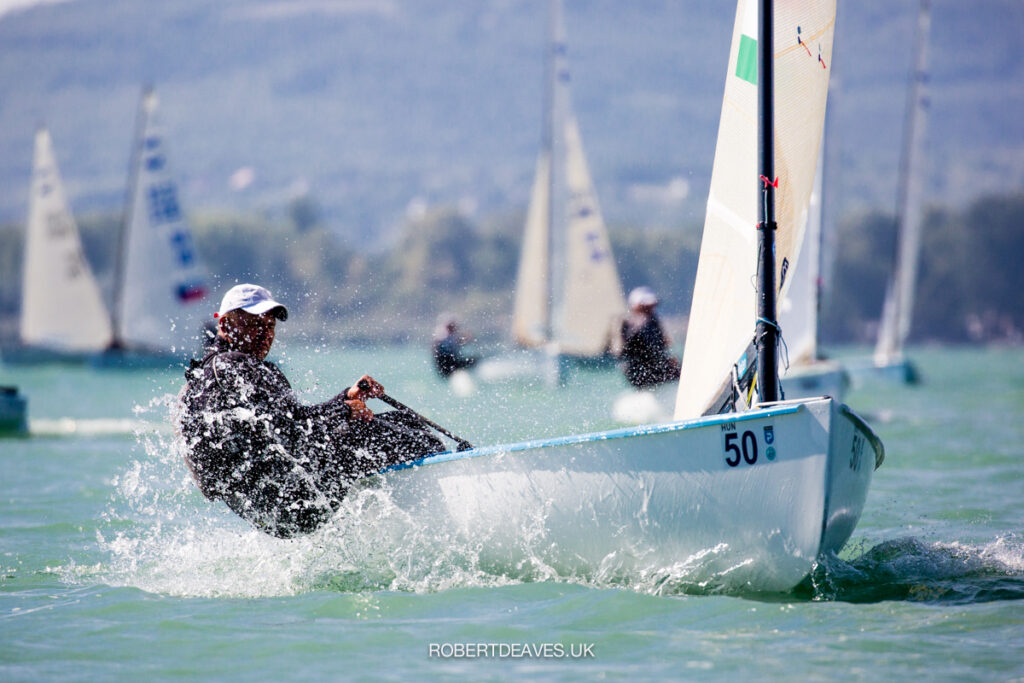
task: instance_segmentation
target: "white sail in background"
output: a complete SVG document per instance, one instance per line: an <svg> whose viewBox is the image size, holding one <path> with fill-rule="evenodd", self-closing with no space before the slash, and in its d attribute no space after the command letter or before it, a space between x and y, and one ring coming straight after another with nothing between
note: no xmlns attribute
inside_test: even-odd
<svg viewBox="0 0 1024 683"><path fill-rule="evenodd" d="M822 252L824 248L825 216L824 173L827 143L822 139L800 257L788 275L789 287L779 304L778 319L784 342L784 361L780 367L782 398L789 399L828 396L841 401L849 383L849 377L844 367L838 361L822 359L818 349L819 312L822 296Z"/></svg>
<svg viewBox="0 0 1024 683"><path fill-rule="evenodd" d="M540 346L547 343L549 334L550 261L549 257L550 233L550 188L551 158L550 151L545 149L538 157L536 173L529 206L517 274L513 321L513 338L518 345L528 347Z"/></svg>
<svg viewBox="0 0 1024 683"><path fill-rule="evenodd" d="M121 256L123 262L117 288L118 304L115 334L122 346L165 353L189 344L197 332L192 304L205 295L204 274L198 261L179 201L178 187L170 172L162 134L156 119L157 97L149 89L143 96L140 107L138 133L134 143L129 205L126 213Z"/></svg>
<svg viewBox="0 0 1024 683"><path fill-rule="evenodd" d="M901 360L905 343L910 331L921 239L922 221L921 183L927 102L926 82L928 36L930 29L930 0L921 0L915 42L915 62L908 95L903 154L901 161L898 215L897 221L898 241L895 267L888 285L874 357L876 365L886 365Z"/></svg>
<svg viewBox="0 0 1024 683"><path fill-rule="evenodd" d="M820 204L821 238L819 244L819 305L827 300L836 280L835 273L837 256L839 245L839 233L837 217L837 188L843 188L842 179L841 148L842 128L838 124L842 101L842 88L841 73L845 62L841 44L833 47L833 62L839 67L832 69L828 94L828 104L822 142Z"/></svg>
<svg viewBox="0 0 1024 683"><path fill-rule="evenodd" d="M513 328L515 339L522 345L535 347L552 341L560 354L595 356L602 354L612 341L613 324L625 311L625 300L592 180L589 173L577 122L572 111L569 89L570 79L566 56L565 35L560 2L555 0L552 5L552 34L549 57L548 106L545 141L538 164L520 260Z"/></svg>
<svg viewBox="0 0 1024 683"><path fill-rule="evenodd" d="M104 349L111 340L111 322L98 287L83 251L78 229L69 209L48 131L41 128L36 134L25 248L20 329L21 340L24 345L69 352L88 352Z"/></svg>
<svg viewBox="0 0 1024 683"><path fill-rule="evenodd" d="M675 417L681 419L703 415L753 339L756 316L755 287L758 202L761 195L757 173L757 2L742 0L738 4L703 237L689 321ZM797 263L806 220L824 122L835 15L835 1L792 0L776 5L774 30L775 158L778 188L776 192L776 279L784 296L789 284L786 275Z"/></svg>
<svg viewBox="0 0 1024 683"><path fill-rule="evenodd" d="M788 352L789 367L806 366L818 360L818 319L820 276L820 248L822 237L822 192L824 144L822 144L819 155L799 260L786 276L790 281L788 290L779 305L778 320Z"/></svg>
<svg viewBox="0 0 1024 683"><path fill-rule="evenodd" d="M555 337L562 353L587 356L598 355L606 350L613 339L613 323L625 313L624 295L594 187L588 170L576 119L570 113L564 127L567 201L561 209L565 211L566 237L563 300L560 317L555 321Z"/></svg>

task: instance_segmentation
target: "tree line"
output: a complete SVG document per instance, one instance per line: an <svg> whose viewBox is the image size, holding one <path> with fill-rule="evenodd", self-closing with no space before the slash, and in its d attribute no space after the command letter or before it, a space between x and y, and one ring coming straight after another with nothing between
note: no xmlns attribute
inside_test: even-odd
<svg viewBox="0 0 1024 683"><path fill-rule="evenodd" d="M932 207L925 214L910 342L983 343L1024 343L1024 273L1017 263L1024 249L1024 193L980 197L962 210ZM875 211L848 217L838 228L838 248L834 276L823 302L821 325L822 339L827 343L874 342L889 272L895 259L896 222L893 215Z"/></svg>
<svg viewBox="0 0 1024 683"><path fill-rule="evenodd" d="M252 281L264 284L292 309L289 327L319 337L352 343L421 342L429 337L437 314L447 310L459 316L481 341L499 341L508 335L522 226L521 211L473 221L451 208L437 208L407 221L396 244L381 252L363 253L346 246L343 236L324 225L308 199L293 204L285 215L276 217L208 212L191 217L194 242L210 274L211 312L217 307L220 293L237 282ZM966 342L1019 342L1024 325L1024 277L1016 261L1024 251L1024 193L980 198L964 209L932 208L926 218L911 341ZM869 211L847 217L839 224L833 281L826 283L821 315L821 337L825 344L872 342L895 252L895 218L883 212ZM613 225L608 231L625 290L645 283L660 293L662 313L683 328L691 297L702 226L690 225L667 231ZM20 295L23 227L11 225L0 230L0 336L16 337ZM102 287L109 296L119 215L95 214L79 218L84 250Z"/></svg>

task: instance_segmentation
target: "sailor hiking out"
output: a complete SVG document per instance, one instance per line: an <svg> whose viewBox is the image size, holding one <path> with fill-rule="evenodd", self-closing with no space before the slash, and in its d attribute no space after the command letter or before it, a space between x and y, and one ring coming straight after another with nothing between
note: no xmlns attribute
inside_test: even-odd
<svg viewBox="0 0 1024 683"><path fill-rule="evenodd" d="M266 358L274 341L276 324L287 319L288 312L264 287L242 283L225 293L218 315L217 335L201 360L192 360L180 397L179 426L186 445L185 460L200 490L210 500L223 500L230 509L266 533L285 538L312 531L329 519L354 481L388 467L445 450L444 444L411 414L393 410L376 415L364 404L368 399L386 397L383 386L367 375L345 390L323 403L308 405L299 401L283 372Z"/></svg>

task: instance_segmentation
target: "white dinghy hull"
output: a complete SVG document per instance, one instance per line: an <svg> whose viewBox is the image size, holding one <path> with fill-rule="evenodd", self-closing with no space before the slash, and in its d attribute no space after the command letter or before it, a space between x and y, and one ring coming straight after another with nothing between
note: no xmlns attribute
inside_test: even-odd
<svg viewBox="0 0 1024 683"><path fill-rule="evenodd" d="M849 538L860 516L874 469L884 457L881 443L866 424L844 406L825 398L802 402L784 402L765 409L680 422L440 454L364 482L364 486L384 485L395 506L481 550L481 560L513 567L527 559L541 562L565 575L592 575L618 571L634 575L663 575L761 591L787 591L806 577L819 555L838 551Z"/></svg>

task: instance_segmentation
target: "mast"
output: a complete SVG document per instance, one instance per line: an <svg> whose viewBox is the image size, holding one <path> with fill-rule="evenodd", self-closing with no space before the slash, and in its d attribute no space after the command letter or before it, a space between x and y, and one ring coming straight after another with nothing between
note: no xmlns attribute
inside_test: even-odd
<svg viewBox="0 0 1024 683"><path fill-rule="evenodd" d="M565 320L567 231L566 142L566 128L568 112L568 86L570 77L567 59L567 43L562 0L552 0L552 27L550 57L551 62L548 141L551 157L551 170L549 178L549 235L550 245L549 274L548 341L563 342Z"/></svg>
<svg viewBox="0 0 1024 683"><path fill-rule="evenodd" d="M772 0L760 0L758 48L758 181L762 198L758 212L758 227L757 318L755 330L755 343L757 350L757 370L759 399L761 403L778 401L778 350L777 291L775 281L775 193L777 183L774 166L773 35Z"/></svg>
<svg viewBox="0 0 1024 683"><path fill-rule="evenodd" d="M554 173L555 169L554 148L554 117L556 72L558 61L556 54L559 49L565 50L564 44L560 46L558 39L558 26L561 20L559 4L560 0L553 0L549 3L548 44L545 53L545 78L543 98L544 115L542 125L542 148L548 159L549 169L547 181L547 205L545 209L548 227L547 242L547 254L553 254L554 246L553 230L554 222ZM548 263L546 302L544 326L544 336L549 343L554 337L552 309L555 268L555 260L549 256Z"/></svg>
<svg viewBox="0 0 1024 683"><path fill-rule="evenodd" d="M571 105L570 80L566 43L566 31L562 3L557 0L552 3L552 38L549 52L551 85L548 134L550 147L542 151L542 159L550 159L548 176L541 178L544 184L536 196L545 196L531 220L548 221L549 231L531 242L543 248L545 260L536 267L532 285L539 298L535 326L547 328L543 341L552 343L552 350L561 355L599 356L609 348L612 322L625 312L625 300L593 180L587 163L577 119Z"/></svg>
<svg viewBox="0 0 1024 683"><path fill-rule="evenodd" d="M899 175L897 206L897 234L894 249L893 271L886 294L878 340L875 351L875 363L886 364L902 358L904 345L909 335L920 247L921 215L920 159L923 147L927 102L926 86L928 57L927 52L930 23L930 0L920 0L914 42L914 63L908 87Z"/></svg>
<svg viewBox="0 0 1024 683"><path fill-rule="evenodd" d="M124 348L122 312L124 305L124 288L128 240L128 231L132 220L134 198L137 183L141 140L146 120L146 102L153 92L152 85L145 85L137 111L129 162L129 169L123 213L120 229L117 236L111 313L112 331L112 340L109 348L114 349Z"/></svg>

